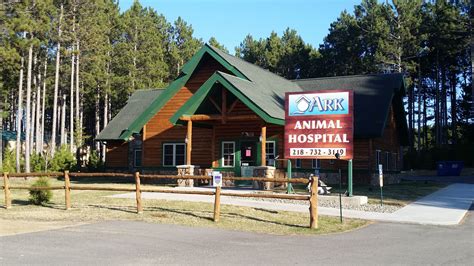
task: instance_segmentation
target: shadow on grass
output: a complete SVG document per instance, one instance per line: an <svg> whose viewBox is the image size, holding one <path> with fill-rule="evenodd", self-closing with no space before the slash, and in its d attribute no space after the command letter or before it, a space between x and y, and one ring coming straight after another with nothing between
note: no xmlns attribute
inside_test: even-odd
<svg viewBox="0 0 474 266"><path fill-rule="evenodd" d="M28 205L42 207L52 209L60 210L64 210L65 209L64 205L59 204L49 203L37 205L34 204L28 200L14 199L12 200L12 204L17 205L26 206Z"/></svg>
<svg viewBox="0 0 474 266"><path fill-rule="evenodd" d="M185 215L197 218L206 220L213 221L213 219L209 217L203 216L198 215L190 211L184 210L179 210L166 208L160 207L148 207L145 209L150 210L161 211L168 212Z"/></svg>
<svg viewBox="0 0 474 266"><path fill-rule="evenodd" d="M256 210L269 213L276 214L279 212L274 210L270 210L259 208L254 208L254 210Z"/></svg>
<svg viewBox="0 0 474 266"><path fill-rule="evenodd" d="M274 221L258 218L240 214L236 213L226 213L225 216L236 217L244 218L247 219L260 222L268 223L272 224L285 226L297 228L308 228L307 226L303 226L294 224L290 224L281 222Z"/></svg>
<svg viewBox="0 0 474 266"><path fill-rule="evenodd" d="M102 209L106 209L110 210L119 211L123 212L136 214L137 212L136 210L132 210L126 209L124 209L129 207L118 207L110 206L100 205L88 204L90 205L86 205L86 207L92 207Z"/></svg>

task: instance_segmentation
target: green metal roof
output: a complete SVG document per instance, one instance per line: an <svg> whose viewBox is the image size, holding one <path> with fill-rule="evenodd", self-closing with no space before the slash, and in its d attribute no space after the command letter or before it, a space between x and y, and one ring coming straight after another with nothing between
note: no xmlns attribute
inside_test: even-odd
<svg viewBox="0 0 474 266"><path fill-rule="evenodd" d="M2 140L7 141L16 141L17 133L18 132L14 131L3 130L1 133ZM24 141L25 139L25 134L26 133L22 132L20 137L21 139L19 140Z"/></svg>
<svg viewBox="0 0 474 266"><path fill-rule="evenodd" d="M218 71L207 80L199 89L169 120L175 124L182 115L192 115L204 101L211 90L218 84L223 86L264 120L269 123L284 125L284 102L285 92L301 92L313 90L342 89L353 89L355 97L354 113L355 128L354 132L356 137L377 137L383 134L392 101L394 98L397 119L402 128L402 143L407 136L403 131L407 131L402 99L405 92L405 85L403 75L399 74L390 74L355 76L334 77L296 80L290 81L257 66L225 53L218 49L206 44L183 66L181 73L164 91L159 93L154 97L146 97L142 99L137 95L136 101L130 101L101 133L96 140L104 140L117 139L126 140L134 133L138 133L143 127L187 82L203 57L207 54L211 56L234 75L228 74Z"/></svg>
<svg viewBox="0 0 474 266"><path fill-rule="evenodd" d="M130 133L130 135L134 133L140 133L130 131L129 127L144 111L163 91L162 89L155 89L153 90L140 90L136 91L131 95L126 104L120 111L110 122L105 129L101 131L96 140L100 141L111 140L124 139L120 136Z"/></svg>
<svg viewBox="0 0 474 266"><path fill-rule="evenodd" d="M403 75L399 73L393 74L359 75L295 80L292 81L297 84L305 91L341 89L349 89L354 91L354 133L356 137L377 137L382 136L388 117L392 101L394 101L395 119L396 117L402 135L401 140L405 144L408 139L408 133L406 119L403 104L399 102L405 94L405 85Z"/></svg>

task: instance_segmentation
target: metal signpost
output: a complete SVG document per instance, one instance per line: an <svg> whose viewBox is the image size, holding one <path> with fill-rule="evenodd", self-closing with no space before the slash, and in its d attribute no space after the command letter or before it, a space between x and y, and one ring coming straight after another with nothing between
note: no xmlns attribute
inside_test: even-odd
<svg viewBox="0 0 474 266"><path fill-rule="evenodd" d="M381 206L383 206L383 165L381 164L378 165L379 171L379 180L380 192L381 202Z"/></svg>
<svg viewBox="0 0 474 266"><path fill-rule="evenodd" d="M339 167L338 171L339 175L339 198L340 216L340 220L341 224L343 222L342 205L342 177L341 170ZM340 158L340 157L339 153L336 153L335 156L338 161Z"/></svg>

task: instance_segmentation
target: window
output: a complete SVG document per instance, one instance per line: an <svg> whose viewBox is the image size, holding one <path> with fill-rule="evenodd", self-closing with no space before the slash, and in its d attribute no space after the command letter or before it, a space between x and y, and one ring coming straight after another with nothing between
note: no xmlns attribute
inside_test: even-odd
<svg viewBox="0 0 474 266"><path fill-rule="evenodd" d="M296 159L295 166L295 168L301 168L302 162L302 160L300 159Z"/></svg>
<svg viewBox="0 0 474 266"><path fill-rule="evenodd" d="M389 152L385 152L386 156L386 164L385 169L388 170L390 169L390 154Z"/></svg>
<svg viewBox="0 0 474 266"><path fill-rule="evenodd" d="M134 152L134 167L141 167L142 165L142 150L140 149L135 149Z"/></svg>
<svg viewBox="0 0 474 266"><path fill-rule="evenodd" d="M235 163L235 142L222 142L222 167L234 167Z"/></svg>
<svg viewBox="0 0 474 266"><path fill-rule="evenodd" d="M186 147L184 143L166 143L168 144L163 144L163 165L165 166L169 166L184 165L185 163L185 159Z"/></svg>
<svg viewBox="0 0 474 266"><path fill-rule="evenodd" d="M381 164L381 160L380 155L381 157L381 152L380 150L376 150L376 159L375 163L376 161L375 169L378 171L379 164Z"/></svg>
<svg viewBox="0 0 474 266"><path fill-rule="evenodd" d="M315 169L320 169L321 167L321 161L318 159L312 159L312 168Z"/></svg>
<svg viewBox="0 0 474 266"><path fill-rule="evenodd" d="M275 165L275 159L274 161L276 154L276 146L275 141L267 141L266 144L266 165L272 166Z"/></svg>

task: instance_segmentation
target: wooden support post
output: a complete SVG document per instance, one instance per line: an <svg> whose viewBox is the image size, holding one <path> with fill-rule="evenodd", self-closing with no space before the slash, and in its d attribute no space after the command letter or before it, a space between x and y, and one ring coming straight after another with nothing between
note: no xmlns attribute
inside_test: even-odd
<svg viewBox="0 0 474 266"><path fill-rule="evenodd" d="M212 129L211 147L211 167L218 167L217 163L216 165L216 161L215 148L216 150L215 143L216 143L215 136L216 138L215 130L215 126L213 126Z"/></svg>
<svg viewBox="0 0 474 266"><path fill-rule="evenodd" d="M261 166L266 166L266 125L263 125L261 129L261 162Z"/></svg>
<svg viewBox="0 0 474 266"><path fill-rule="evenodd" d="M4 172L3 174L4 184L5 203L5 207L6 209L10 209L11 207L11 199L10 194L9 181L8 172Z"/></svg>
<svg viewBox="0 0 474 266"><path fill-rule="evenodd" d="M70 180L69 171L64 171L64 175L65 189L65 205L66 210L69 210L71 207L70 188Z"/></svg>
<svg viewBox="0 0 474 266"><path fill-rule="evenodd" d="M137 209L137 213L139 214L143 213L142 201L141 196L141 192L140 175L138 171L133 175L135 176L136 188L136 195Z"/></svg>
<svg viewBox="0 0 474 266"><path fill-rule="evenodd" d="M220 186L216 186L215 195L214 213L214 222L219 222L220 218L220 200L221 188Z"/></svg>
<svg viewBox="0 0 474 266"><path fill-rule="evenodd" d="M314 175L310 182L311 187L310 202L310 228L313 229L317 229L318 227L318 181L319 177Z"/></svg>
<svg viewBox="0 0 474 266"><path fill-rule="evenodd" d="M187 132L186 141L187 139L186 148L186 165L191 165L191 160L192 142L192 122L190 119L187 123Z"/></svg>

